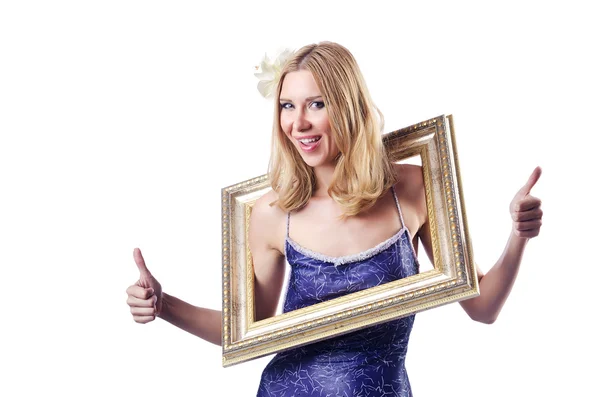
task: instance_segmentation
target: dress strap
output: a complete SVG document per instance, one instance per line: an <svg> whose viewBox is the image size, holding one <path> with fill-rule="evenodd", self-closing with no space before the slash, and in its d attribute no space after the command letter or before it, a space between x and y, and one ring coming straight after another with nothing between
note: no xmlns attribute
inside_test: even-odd
<svg viewBox="0 0 600 397"><path fill-rule="evenodd" d="M399 215L399 216L401 223L401 227L404 228L405 226L405 225L401 208L395 190L393 184L391 188L394 198L397 208Z"/></svg>
<svg viewBox="0 0 600 397"><path fill-rule="evenodd" d="M287 217L286 235L286 238L289 238L289 230L290 220L290 216L291 212L288 212Z"/></svg>

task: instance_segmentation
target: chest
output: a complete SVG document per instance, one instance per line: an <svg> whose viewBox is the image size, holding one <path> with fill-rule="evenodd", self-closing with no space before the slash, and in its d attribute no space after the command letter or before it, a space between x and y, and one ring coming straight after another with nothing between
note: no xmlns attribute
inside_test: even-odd
<svg viewBox="0 0 600 397"><path fill-rule="evenodd" d="M407 231L405 230L374 250L365 251L359 255L340 257L325 257L291 243L287 248L287 259L291 267L289 282L284 308L286 312L336 298L354 292L374 287L411 276L418 273L418 263L411 249Z"/></svg>
<svg viewBox="0 0 600 397"><path fill-rule="evenodd" d="M383 201L362 215L341 219L339 216L341 212L335 206L318 203L313 203L302 210L291 214L289 220L289 239L298 245L316 253L331 257L339 257L355 255L371 249L395 236L402 230L403 226L398 208L393 198ZM415 233L418 226L412 224L412 220L417 218L411 216L410 209L404 216L405 222L411 236Z"/></svg>

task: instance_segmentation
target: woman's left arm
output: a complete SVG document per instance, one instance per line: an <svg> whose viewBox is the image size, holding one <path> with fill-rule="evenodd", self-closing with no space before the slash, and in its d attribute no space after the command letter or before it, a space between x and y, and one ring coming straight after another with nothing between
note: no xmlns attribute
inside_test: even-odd
<svg viewBox="0 0 600 397"><path fill-rule="evenodd" d="M493 267L485 275L477 268L480 289L480 293L478 297L466 300L460 302L462 307L473 320L488 324L494 323L509 295L518 273L524 251L528 241L539 234L542 222L541 200L531 195L530 191L538 180L541 174L541 169L536 167L526 184L517 192L510 205L510 211L513 222L510 235L504 251ZM431 253L431 244L428 223L426 221L419 233L425 249Z"/></svg>

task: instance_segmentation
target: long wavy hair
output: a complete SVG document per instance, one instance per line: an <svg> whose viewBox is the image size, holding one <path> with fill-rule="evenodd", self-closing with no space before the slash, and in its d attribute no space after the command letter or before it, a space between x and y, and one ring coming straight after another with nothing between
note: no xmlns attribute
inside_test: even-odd
<svg viewBox="0 0 600 397"><path fill-rule="evenodd" d="M374 105L361 72L354 57L345 47L333 42L323 42L302 47L284 65L275 93L275 100L271 156L268 172L272 189L278 194L277 204L283 211L287 212L303 207L311 198L316 187L316 180L312 167L307 165L282 129L280 124L281 108L279 102L283 81L288 73L306 69L311 72L323 97L329 120L334 141L340 151L331 184L328 189L328 193L342 208L344 217L355 215L372 207L381 195L391 187L395 181L393 169L382 141L382 135L384 119L379 109Z"/></svg>

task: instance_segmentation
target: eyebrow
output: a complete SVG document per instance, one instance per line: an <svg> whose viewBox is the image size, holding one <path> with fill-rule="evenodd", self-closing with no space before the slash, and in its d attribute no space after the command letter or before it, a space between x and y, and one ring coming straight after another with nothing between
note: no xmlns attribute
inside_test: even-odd
<svg viewBox="0 0 600 397"><path fill-rule="evenodd" d="M322 95L316 95L318 96L314 96L308 97L306 99L307 101L311 101L318 98L322 98ZM293 102L292 100L284 98L279 98L280 102L282 101Z"/></svg>

